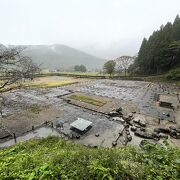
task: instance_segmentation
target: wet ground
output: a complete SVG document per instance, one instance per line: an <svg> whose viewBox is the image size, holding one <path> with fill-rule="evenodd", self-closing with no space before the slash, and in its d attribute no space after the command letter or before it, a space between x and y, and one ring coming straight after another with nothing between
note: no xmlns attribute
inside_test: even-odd
<svg viewBox="0 0 180 180"><path fill-rule="evenodd" d="M15 139L11 139L3 143L0 143L0 148L8 147L20 142L29 140L33 138L44 138L50 136L57 136L61 137L61 136L58 131L52 128L48 127L40 127L42 128L37 128L37 129L32 131L20 136Z"/></svg>
<svg viewBox="0 0 180 180"><path fill-rule="evenodd" d="M112 80L98 80L96 81L88 82L88 83L81 85L74 86L71 88L75 91L78 91L93 94L100 96L103 96L122 100L135 103L138 107L141 113L159 117L159 118L164 119L170 119L165 114L169 113L171 114L170 118L174 119L172 111L168 109L163 109L157 106L156 101L157 95L160 94L167 94L176 95L180 91L180 87L173 87L169 85L163 85L156 83L144 82L138 81L134 81Z"/></svg>
<svg viewBox="0 0 180 180"><path fill-rule="evenodd" d="M55 129L60 121L64 121L63 128L58 128L61 133L74 140L88 146L95 146L112 147L112 143L116 140L117 145L121 146L125 144L124 136L120 137L119 136L124 129L124 125L121 121L117 121L103 114L82 108L68 103L62 99L63 96L76 91L84 93L108 98L116 100L119 102L119 107L128 108L128 104L134 104L136 108L133 113L133 118L140 114L146 119L147 127L147 131L151 131L155 127L165 126L169 125L173 122L180 124L179 119L179 100L178 102L180 88L162 84L136 81L110 80L90 80L63 87L47 89L30 89L22 90L24 89L16 90L4 94L5 104L3 110L4 117L0 119L1 120L0 129L0 142L3 143L6 139L12 137L13 132L19 136L24 133L31 130L33 126L38 126L48 121L52 122ZM70 130L70 124L78 118L83 118L92 122L93 124L91 129L86 133L80 136L76 133ZM176 97L174 101L175 109L160 107L157 102L159 94L172 95ZM138 144L143 138L136 137L130 129L129 132L132 137L130 144ZM175 144L179 144L179 140L174 140ZM30 134L24 137L35 137ZM41 134L37 131L36 135ZM8 133L11 135L8 137ZM23 138L19 139L23 141Z"/></svg>

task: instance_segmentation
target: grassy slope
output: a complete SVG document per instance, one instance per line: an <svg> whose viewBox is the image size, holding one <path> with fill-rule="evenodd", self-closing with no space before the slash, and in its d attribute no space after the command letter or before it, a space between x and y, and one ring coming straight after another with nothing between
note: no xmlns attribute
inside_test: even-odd
<svg viewBox="0 0 180 180"><path fill-rule="evenodd" d="M164 83L168 83L173 85L180 86L180 81L179 80L175 80L167 78L168 74L164 74L164 75L150 76L143 78L145 81L156 82Z"/></svg>
<svg viewBox="0 0 180 180"><path fill-rule="evenodd" d="M88 96L80 95L72 95L70 96L69 97L69 98L80 101L90 104L97 106L102 106L106 104L106 102L98 99L93 98Z"/></svg>
<svg viewBox="0 0 180 180"><path fill-rule="evenodd" d="M156 82L169 83L175 85L180 86L180 67L175 67L177 68L174 68L165 73L164 74L151 76L151 75L144 77L142 77L143 80L148 81Z"/></svg>
<svg viewBox="0 0 180 180"><path fill-rule="evenodd" d="M108 149L93 149L84 147L71 142L62 140L54 137L50 137L46 139L33 140L23 143L1 150L0 151L0 179L87 179L119 179L121 176L121 179L178 179L180 176L180 150L168 146L165 148L161 146L150 146L145 151L131 147Z"/></svg>

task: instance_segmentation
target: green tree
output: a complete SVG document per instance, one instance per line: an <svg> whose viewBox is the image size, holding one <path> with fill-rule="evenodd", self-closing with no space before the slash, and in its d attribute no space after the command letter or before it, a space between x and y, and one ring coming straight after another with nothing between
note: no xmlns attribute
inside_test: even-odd
<svg viewBox="0 0 180 180"><path fill-rule="evenodd" d="M144 38L141 45L138 55L134 63L129 69L131 72L135 72L139 74L157 74L162 73L167 71L176 65L179 64L180 59L178 58L179 56L179 47L178 42L180 39L180 20L179 16L176 16L176 17L173 24L169 21L165 26L161 25L160 29L158 31L154 31L150 37L149 38L149 39Z"/></svg>
<svg viewBox="0 0 180 180"><path fill-rule="evenodd" d="M167 66L172 67L176 66L177 68L177 66L180 67L180 39L179 41L175 41L169 45L167 49L166 50L167 62Z"/></svg>
<svg viewBox="0 0 180 180"><path fill-rule="evenodd" d="M110 60L108 61L104 64L103 68L106 73L110 74L110 78L115 69L116 62L114 60Z"/></svg>
<svg viewBox="0 0 180 180"><path fill-rule="evenodd" d="M74 68L75 71L80 72L86 72L87 70L85 66L83 65L75 65Z"/></svg>
<svg viewBox="0 0 180 180"><path fill-rule="evenodd" d="M145 55L147 51L146 50L147 48L147 44L148 42L146 38L144 38L141 45L138 55L138 59L137 57L135 61L136 68L139 67L139 69L143 69L144 67L144 61Z"/></svg>
<svg viewBox="0 0 180 180"><path fill-rule="evenodd" d="M84 65L80 65L80 71L82 72L86 72L87 70L85 66Z"/></svg>
<svg viewBox="0 0 180 180"><path fill-rule="evenodd" d="M177 15L174 21L173 26L173 35L174 41L176 41L180 40L180 19L179 15Z"/></svg>

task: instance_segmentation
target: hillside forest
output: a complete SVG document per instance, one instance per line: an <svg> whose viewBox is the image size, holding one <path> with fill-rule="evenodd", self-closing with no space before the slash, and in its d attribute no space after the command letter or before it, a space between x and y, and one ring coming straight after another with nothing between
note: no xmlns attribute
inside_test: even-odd
<svg viewBox="0 0 180 180"><path fill-rule="evenodd" d="M143 39L141 46L139 50L137 58L135 60L134 64L129 67L129 71L133 74L140 74L138 75L145 74L143 75L160 74L165 73L171 69L175 69L179 71L180 65L180 19L179 15L177 15L173 23L169 22L165 25L161 25L160 29L156 31L153 32L148 39L146 38Z"/></svg>

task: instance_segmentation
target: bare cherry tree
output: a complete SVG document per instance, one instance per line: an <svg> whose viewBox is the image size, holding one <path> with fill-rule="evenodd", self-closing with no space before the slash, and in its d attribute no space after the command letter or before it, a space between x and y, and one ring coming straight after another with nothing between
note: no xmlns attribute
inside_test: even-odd
<svg viewBox="0 0 180 180"><path fill-rule="evenodd" d="M10 88L11 90L10 86L8 86L21 81L24 79L33 79L35 73L39 71L39 67L33 63L31 59L29 57L22 55L23 48L17 47L19 48L1 48L0 51L0 91L8 91ZM6 87L10 87L8 88L6 90Z"/></svg>
<svg viewBox="0 0 180 180"><path fill-rule="evenodd" d="M125 77L127 74L127 70L130 65L133 64L134 60L134 57L128 56L122 56L120 57L116 59L115 58L116 64L116 69L119 71L124 71L125 73Z"/></svg>
<svg viewBox="0 0 180 180"><path fill-rule="evenodd" d="M33 79L36 72L37 73L39 71L39 67L35 64L32 61L29 57L22 55L22 50L23 52L24 48L17 47L13 48L7 48L4 46L0 45L0 113L2 117L2 110L5 105L5 100L3 96L3 92L6 92L11 90L16 86L13 86L13 84L22 82L23 79Z"/></svg>

